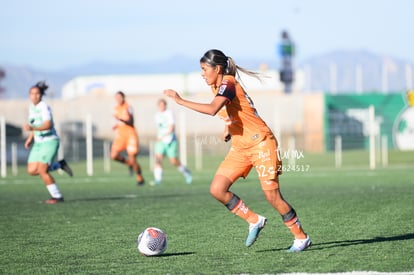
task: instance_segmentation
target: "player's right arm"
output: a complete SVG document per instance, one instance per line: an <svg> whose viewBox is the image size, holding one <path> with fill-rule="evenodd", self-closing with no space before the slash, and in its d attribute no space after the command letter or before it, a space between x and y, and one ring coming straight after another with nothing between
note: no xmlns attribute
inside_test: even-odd
<svg viewBox="0 0 414 275"><path fill-rule="evenodd" d="M41 125L37 126L33 126L30 124L29 123L24 125L25 130L30 131L41 131L48 130L52 128L53 124L51 120L47 120Z"/></svg>

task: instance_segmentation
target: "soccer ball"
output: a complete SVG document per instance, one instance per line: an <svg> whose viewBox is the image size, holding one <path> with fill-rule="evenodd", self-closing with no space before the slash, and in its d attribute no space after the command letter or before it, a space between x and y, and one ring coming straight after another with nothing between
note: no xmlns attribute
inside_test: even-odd
<svg viewBox="0 0 414 275"><path fill-rule="evenodd" d="M167 238L165 234L161 229L153 227L149 227L139 234L137 242L137 247L140 253L146 256L153 256L160 255L166 251L167 247Z"/></svg>

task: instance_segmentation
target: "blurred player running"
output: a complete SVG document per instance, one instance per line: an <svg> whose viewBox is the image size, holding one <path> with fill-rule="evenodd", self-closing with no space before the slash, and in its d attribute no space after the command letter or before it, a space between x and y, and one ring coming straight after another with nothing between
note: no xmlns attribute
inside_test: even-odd
<svg viewBox="0 0 414 275"><path fill-rule="evenodd" d="M128 166L136 175L137 186L142 186L144 183L144 179L141 173L141 169L136 159L139 152L139 142L137 133L134 124L133 108L125 101L125 95L122 91L118 91L115 95L116 104L115 109L114 116L118 123L112 129L116 131L116 135L111 147L111 159L115 160ZM126 150L128 156L126 159L121 153Z"/></svg>
<svg viewBox="0 0 414 275"><path fill-rule="evenodd" d="M241 72L258 78L257 74L244 69L236 65L232 59L219 50L208 50L200 60L202 76L211 88L215 96L211 102L206 104L189 101L184 99L174 90L165 90L164 93L175 100L179 104L198 112L210 115L219 115L226 123L223 139L232 141L232 146L228 154L217 170L210 186L211 195L226 206L231 212L244 219L249 223L249 230L245 245L249 247L255 242L260 232L266 224L266 218L253 212L237 195L228 190L239 177L246 177L253 166L257 171L265 197L281 216L284 223L290 230L294 237L294 242L288 251L295 252L304 250L312 244L309 237L304 231L292 206L285 201L280 191L279 178L282 163L278 157L278 142L267 125L259 116L251 100L235 77Z"/></svg>
<svg viewBox="0 0 414 275"><path fill-rule="evenodd" d="M178 158L178 143L175 132L175 123L173 115L171 111L167 109L167 103L163 98L158 101L158 111L155 116L155 120L157 125L157 141L155 147L155 155L154 178L154 184L157 185L161 183L163 171L162 164L163 157L167 156L172 164L184 175L186 183L190 185L192 181L192 177L191 173L186 166L182 164Z"/></svg>
<svg viewBox="0 0 414 275"><path fill-rule="evenodd" d="M54 204L65 201L57 185L55 180L49 172L58 169L62 169L71 176L73 176L72 171L64 159L57 162L53 162L57 154L59 146L59 138L54 127L54 123L51 109L42 99L48 87L44 82L38 82L36 85L32 86L29 92L29 96L32 104L30 105L28 123L24 125L24 129L31 132L25 142L25 148L28 149L31 147L28 159L27 170L30 175L39 175L45 184L51 196L52 197L44 202L48 204Z"/></svg>

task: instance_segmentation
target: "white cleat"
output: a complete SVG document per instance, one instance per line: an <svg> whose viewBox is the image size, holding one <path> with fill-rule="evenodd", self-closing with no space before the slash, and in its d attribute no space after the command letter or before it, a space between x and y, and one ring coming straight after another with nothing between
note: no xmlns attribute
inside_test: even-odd
<svg viewBox="0 0 414 275"><path fill-rule="evenodd" d="M291 252L300 252L310 247L312 243L310 238L309 235L305 235L308 237L305 239L295 239L293 244L289 249L288 251Z"/></svg>

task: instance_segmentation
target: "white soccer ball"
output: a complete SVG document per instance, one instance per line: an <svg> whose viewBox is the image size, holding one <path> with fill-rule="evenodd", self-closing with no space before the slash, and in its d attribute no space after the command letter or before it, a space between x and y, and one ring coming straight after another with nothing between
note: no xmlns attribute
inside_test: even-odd
<svg viewBox="0 0 414 275"><path fill-rule="evenodd" d="M139 234L137 242L137 247L140 253L146 256L153 256L160 255L166 251L167 247L167 238L165 234L161 229L153 227L149 227Z"/></svg>

